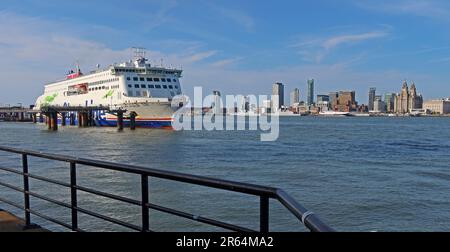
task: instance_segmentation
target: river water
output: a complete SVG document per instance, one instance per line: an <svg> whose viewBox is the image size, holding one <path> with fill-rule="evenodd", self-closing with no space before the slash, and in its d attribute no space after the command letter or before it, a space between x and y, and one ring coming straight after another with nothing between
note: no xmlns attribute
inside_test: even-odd
<svg viewBox="0 0 450 252"><path fill-rule="evenodd" d="M0 123L0 145L138 165L160 169L283 188L302 204L319 215L325 222L339 231L449 231L450 225L450 118L345 118L288 117L280 119L280 138L274 142L260 142L260 131L187 131L181 132L165 130L139 129L133 132L127 129L119 134L115 128L89 128L81 129L74 127L60 128L59 132L48 132L44 126L25 123ZM153 203L251 228L258 229L259 211L259 202L257 198L222 191L150 178L150 198ZM118 194L136 199L140 198L140 177L80 166L78 170L78 183L84 186ZM140 221L140 208L79 192L79 206L139 225ZM215 228L151 210L150 215L151 229L157 231L222 231ZM66 164L34 158L30 158L30 173L69 182L69 171ZM270 210L271 231L305 231L298 221L286 210L273 200ZM31 190L70 204L69 189L31 180ZM70 223L70 210L33 198L31 208ZM80 214L80 228L98 231L122 231L122 228L85 215ZM3 166L20 168L20 156L0 152L0 159ZM0 196L21 203L24 196L0 186ZM21 177L0 172L0 180L21 185ZM33 216L32 221L56 231L67 230ZM18 214L22 213L0 202L0 207Z"/></svg>

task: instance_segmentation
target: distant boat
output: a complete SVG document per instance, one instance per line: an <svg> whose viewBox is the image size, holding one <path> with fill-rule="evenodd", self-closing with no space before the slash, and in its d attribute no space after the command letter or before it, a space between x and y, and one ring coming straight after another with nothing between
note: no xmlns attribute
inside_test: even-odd
<svg viewBox="0 0 450 252"><path fill-rule="evenodd" d="M324 116L350 116L350 113L348 112L344 112L328 111L323 111L325 112L320 112L319 115Z"/></svg>

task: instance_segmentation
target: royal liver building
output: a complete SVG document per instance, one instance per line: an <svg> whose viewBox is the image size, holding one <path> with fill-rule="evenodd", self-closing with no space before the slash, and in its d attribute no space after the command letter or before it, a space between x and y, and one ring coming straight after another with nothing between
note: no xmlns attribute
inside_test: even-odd
<svg viewBox="0 0 450 252"><path fill-rule="evenodd" d="M423 99L421 94L418 94L414 82L412 84L408 90L408 85L406 81L404 81L403 84L401 93L396 95L395 99L394 108L395 113L406 114L404 113L409 113L414 109L421 109L423 104Z"/></svg>

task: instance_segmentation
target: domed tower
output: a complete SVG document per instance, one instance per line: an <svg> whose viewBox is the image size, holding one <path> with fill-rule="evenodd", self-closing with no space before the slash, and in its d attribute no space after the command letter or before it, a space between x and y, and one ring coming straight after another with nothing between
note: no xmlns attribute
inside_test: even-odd
<svg viewBox="0 0 450 252"><path fill-rule="evenodd" d="M399 108L399 112L402 113L407 113L409 110L409 98L410 94L409 93L407 81L405 80L403 83L402 90L400 96L399 103L400 101Z"/></svg>

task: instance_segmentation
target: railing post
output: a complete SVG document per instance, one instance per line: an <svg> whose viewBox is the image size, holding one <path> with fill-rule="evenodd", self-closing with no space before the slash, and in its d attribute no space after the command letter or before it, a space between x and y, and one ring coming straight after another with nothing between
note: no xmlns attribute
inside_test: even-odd
<svg viewBox="0 0 450 252"><path fill-rule="evenodd" d="M142 232L148 232L149 230L149 210L147 206L149 202L149 193L148 176L146 175L141 175L141 185L142 193L141 191L142 199Z"/></svg>
<svg viewBox="0 0 450 252"><path fill-rule="evenodd" d="M72 225L72 231L77 231L78 229L78 213L76 207L77 209L77 191L76 187L77 183L76 174L76 163L72 162L70 164L70 176L71 196L71 205Z"/></svg>
<svg viewBox="0 0 450 252"><path fill-rule="evenodd" d="M269 197L265 196L261 196L260 201L260 232L263 233L268 233L269 231Z"/></svg>
<svg viewBox="0 0 450 252"><path fill-rule="evenodd" d="M24 191L24 197L25 217L25 223L27 227L32 225L31 224L30 206L29 187L28 168L28 159L27 154L22 154L23 175Z"/></svg>

